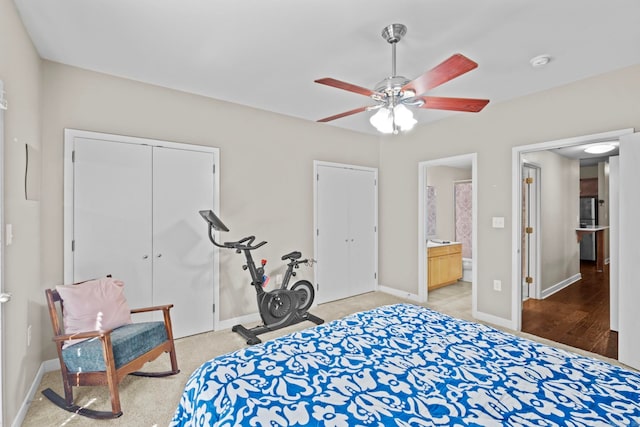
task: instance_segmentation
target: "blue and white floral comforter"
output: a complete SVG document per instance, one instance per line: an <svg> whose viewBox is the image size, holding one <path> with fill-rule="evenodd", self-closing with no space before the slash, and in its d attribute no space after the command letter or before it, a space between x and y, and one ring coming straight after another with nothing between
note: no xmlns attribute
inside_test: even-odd
<svg viewBox="0 0 640 427"><path fill-rule="evenodd" d="M213 359L195 370L188 382L170 426L454 426L555 426L636 426L640 424L640 374L592 359L517 337L480 324L459 320L422 307L400 304L367 311Z"/></svg>

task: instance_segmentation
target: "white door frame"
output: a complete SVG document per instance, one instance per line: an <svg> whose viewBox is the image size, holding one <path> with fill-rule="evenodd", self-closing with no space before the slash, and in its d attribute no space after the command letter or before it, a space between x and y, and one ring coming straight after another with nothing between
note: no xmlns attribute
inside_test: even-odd
<svg viewBox="0 0 640 427"><path fill-rule="evenodd" d="M418 192L418 281L418 298L420 302L426 302L428 299L427 280L428 274L427 251L426 234L425 226L427 213L425 207L425 203L427 168L437 166L448 166L465 161L471 162L472 168L472 251L473 255L472 260L472 315L477 318L477 284L478 262L477 239L478 198L477 197L478 182L477 173L477 153L470 153L461 155L419 162L418 167Z"/></svg>
<svg viewBox="0 0 640 427"><path fill-rule="evenodd" d="M73 261L72 242L74 233L73 226L73 217L74 195L73 184L74 168L72 156L75 138L96 139L124 143L135 144L212 153L214 158L215 171L212 175L214 182L214 189L212 210L219 213L220 193L220 156L219 149L214 147L196 145L150 139L65 128L64 133L64 246L63 252L64 266L64 283L70 283L73 279ZM219 249L214 246L213 251L214 260L213 285L213 302L216 308L214 312L214 329L220 327L219 311ZM203 233L206 233L206 225L203 221Z"/></svg>
<svg viewBox="0 0 640 427"><path fill-rule="evenodd" d="M318 253L318 196L318 167L323 166L351 169L373 172L375 175L376 184L378 179L378 168L369 167L315 160L313 162L313 199L314 203L313 222L313 233L314 259L317 259ZM375 205L374 220L375 228L374 251L375 257L374 261L375 271L375 277L374 290L379 291L378 266L378 242L379 238L378 227L378 193L376 190L375 195ZM317 290L318 277L317 276L317 268L314 268L314 278L313 283Z"/></svg>
<svg viewBox="0 0 640 427"><path fill-rule="evenodd" d="M512 218L519 218L521 214L522 165L523 155L529 152L541 151L564 147L617 139L624 135L634 133L632 128L618 130L551 141L513 147L512 152ZM521 271L521 237L520 232L521 221L512 221L512 284L519 284ZM520 331L522 322L522 297L521 286L512 286L511 329Z"/></svg>
<svg viewBox="0 0 640 427"><path fill-rule="evenodd" d="M619 229L620 221L619 176L619 156L612 156L609 160L609 253L610 260L609 271L610 295L610 329L614 331L618 332L619 328L619 297L618 293L619 287L619 268L620 238Z"/></svg>
<svg viewBox="0 0 640 427"><path fill-rule="evenodd" d="M0 294L4 293L4 283L5 233L4 204L4 158L5 154L4 143L4 109L0 107L0 199L0 288ZM3 303L0 301L0 426L2 426L4 418L4 407L5 403L4 394L4 335L4 316L2 307ZM3 99L4 91L3 92L4 84L0 79L0 100Z"/></svg>

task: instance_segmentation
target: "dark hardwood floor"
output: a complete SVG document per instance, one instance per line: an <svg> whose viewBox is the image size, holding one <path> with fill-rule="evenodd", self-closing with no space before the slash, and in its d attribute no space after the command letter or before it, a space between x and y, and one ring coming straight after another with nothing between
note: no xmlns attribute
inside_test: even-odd
<svg viewBox="0 0 640 427"><path fill-rule="evenodd" d="M610 331L609 280L609 269L607 264L603 272L596 272L595 262L581 261L581 268L582 279L543 300L530 299L524 302L522 316L522 331L538 336L615 359L618 357L618 336L616 332Z"/></svg>

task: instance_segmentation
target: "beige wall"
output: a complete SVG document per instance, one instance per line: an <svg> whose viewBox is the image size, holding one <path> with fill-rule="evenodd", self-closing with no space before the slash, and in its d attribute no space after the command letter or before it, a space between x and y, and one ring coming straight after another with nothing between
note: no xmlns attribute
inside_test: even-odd
<svg viewBox="0 0 640 427"><path fill-rule="evenodd" d="M280 255L295 249L313 257L313 159L374 167L378 167L378 138L359 134L324 125L197 96L45 61L44 65L43 130L43 209L48 213L43 219L43 286L59 284L63 279L63 128L71 128L211 146L220 148L221 218L231 231L223 237L230 240L250 235L269 242L260 252L259 257L268 259L267 272L282 266ZM242 270L243 257L232 251L222 251L221 256L220 293L219 309L222 320L256 312L255 291L249 284L248 272ZM53 346L46 345L43 359L55 357ZM311 269L300 269L301 275L313 278ZM49 328L44 321L40 327ZM206 233L205 223L201 232Z"/></svg>
<svg viewBox="0 0 640 427"><path fill-rule="evenodd" d="M28 201L24 198L25 143L40 150L41 62L21 22L12 1L0 1L0 78L3 82L10 108L4 114L5 119L4 136L5 146L2 154L5 192L4 198L5 222L13 225L14 233L13 245L2 247L5 252L4 289L14 296L10 302L3 305L4 322L2 336L4 347L4 364L3 425L11 425L42 361L41 354L43 345L39 328L41 317L45 315L42 309L44 294L41 287L40 266L40 202ZM27 328L29 324L34 325L32 345L27 348Z"/></svg>
<svg viewBox="0 0 640 427"><path fill-rule="evenodd" d="M436 193L436 239L455 241L455 214L454 181L471 179L471 169L466 169L444 166L427 167L427 185L435 187Z"/></svg>
<svg viewBox="0 0 640 427"><path fill-rule="evenodd" d="M476 186L478 193L478 253L473 255L478 261L478 311L505 319L511 319L512 206L512 147L631 127L640 128L640 66L635 66L507 102L491 104L479 114L458 114L454 117L417 128L411 133L383 138L380 151L380 246L383 250L380 257L380 283L410 293L418 294L418 261L415 237L418 233L418 162L474 152L478 153ZM505 216L505 229L491 228L492 216ZM502 292L492 291L493 279L502 280Z"/></svg>
<svg viewBox="0 0 640 427"><path fill-rule="evenodd" d="M541 277L533 279L539 281L542 294L546 290L580 273L579 245L577 241L575 229L578 224L579 208L579 180L580 173L579 160L572 160L549 151L541 151L524 154L527 161L537 164L541 169L540 190L541 194L540 207L540 251Z"/></svg>

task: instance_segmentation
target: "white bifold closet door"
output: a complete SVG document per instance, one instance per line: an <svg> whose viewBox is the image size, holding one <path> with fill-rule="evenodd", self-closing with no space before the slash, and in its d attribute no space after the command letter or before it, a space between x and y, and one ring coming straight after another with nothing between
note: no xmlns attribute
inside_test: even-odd
<svg viewBox="0 0 640 427"><path fill-rule="evenodd" d="M316 170L317 174L316 208L317 222L316 240L317 248L316 280L318 289L316 302L322 303L336 300L376 290L377 279L377 186L375 170L350 168L346 167L318 165Z"/></svg>
<svg viewBox="0 0 640 427"><path fill-rule="evenodd" d="M180 337L212 330L214 326L213 248L207 238L206 227L197 211L213 207L213 153L91 139L76 138L74 144L74 196L73 221L74 235L73 268L74 282L110 274L124 281L127 300L132 308L169 304L173 304L172 317L174 336ZM134 320L151 320L149 316L143 319L138 314ZM159 320L159 313L152 318Z"/></svg>
<svg viewBox="0 0 640 427"><path fill-rule="evenodd" d="M85 281L109 274L125 282L125 295L131 308L153 306L152 289L152 193L152 159L150 146L75 138L74 152L73 261L73 282Z"/></svg>

